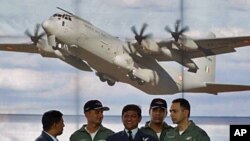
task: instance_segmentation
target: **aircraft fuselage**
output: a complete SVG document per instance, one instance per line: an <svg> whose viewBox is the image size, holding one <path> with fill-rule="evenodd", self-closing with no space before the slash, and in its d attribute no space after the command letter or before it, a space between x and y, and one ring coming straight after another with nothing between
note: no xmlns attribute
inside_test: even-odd
<svg viewBox="0 0 250 141"><path fill-rule="evenodd" d="M102 81L108 80L112 85L116 82L122 82L130 84L147 93L152 94L172 94L183 91L185 89L189 89L194 87L190 85L184 88L182 84L183 79L179 78L183 75L181 71L172 70L168 69L168 71L160 64L153 58L137 55L135 57L131 57L131 55L127 52L133 48L132 44L124 42L117 38L112 36L96 27L87 21L81 20L71 16L63 14L56 14L47 20L43 22L43 27L49 37L50 35L54 35L56 41L67 45L69 47L67 49L70 54L79 58L86 61L96 72ZM131 78L128 74L132 73L137 77Z"/></svg>

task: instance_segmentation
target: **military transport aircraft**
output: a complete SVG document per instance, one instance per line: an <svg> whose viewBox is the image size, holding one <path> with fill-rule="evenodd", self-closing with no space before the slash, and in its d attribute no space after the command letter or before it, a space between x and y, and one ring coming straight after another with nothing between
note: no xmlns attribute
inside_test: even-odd
<svg viewBox="0 0 250 141"><path fill-rule="evenodd" d="M112 86L117 82L127 83L149 94L174 94L180 92L205 93L216 94L222 92L241 91L250 90L250 85L225 84L215 83L215 55L233 52L235 52L235 48L250 45L250 36L240 37L215 38L215 34L211 34L208 39L192 39L182 34L187 31L188 27L180 28L180 20L176 20L174 32L167 25L165 30L171 34L173 38L167 41L156 42L150 34L143 35L148 24L143 24L139 33L134 26L131 29L135 36L135 41L123 41L118 38L111 35L96 27L91 23L65 10L57 7L64 12L55 14L41 24L45 32L39 35L39 25L36 26L34 36L27 29L25 34L28 35L33 43L15 44L0 44L0 50L9 51L33 53L38 53L45 57L49 57L58 58L67 63L83 71L94 71L102 82L107 82L108 85ZM176 70L172 68L164 66L161 62L166 61L175 61L187 69ZM47 40L42 37L47 34Z"/></svg>

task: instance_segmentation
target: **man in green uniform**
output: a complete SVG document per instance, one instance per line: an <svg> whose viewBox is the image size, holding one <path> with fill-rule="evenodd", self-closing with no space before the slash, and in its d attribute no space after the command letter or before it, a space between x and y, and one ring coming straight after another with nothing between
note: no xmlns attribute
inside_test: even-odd
<svg viewBox="0 0 250 141"><path fill-rule="evenodd" d="M113 131L102 126L103 115L103 111L107 111L110 109L107 107L103 107L101 102L97 100L91 100L87 102L86 103L84 106L84 113L87 120L87 124L82 126L79 130L75 131L70 137L70 141L98 141L102 140L105 141L108 136L114 133Z"/></svg>
<svg viewBox="0 0 250 141"><path fill-rule="evenodd" d="M170 108L171 118L174 124L177 124L177 127L169 132L166 133L164 140L167 141L210 141L210 139L206 132L202 129L196 125L194 123L192 120L189 120L190 114L190 106L189 102L186 99L180 98L172 101L171 110Z"/></svg>
<svg viewBox="0 0 250 141"><path fill-rule="evenodd" d="M151 120L146 122L145 126L141 127L141 131L154 137L155 139L159 141L163 141L166 133L167 132L173 128L167 124L164 120L166 118L167 114L167 102L163 99L159 98L156 98L151 101L151 102L149 110L150 119Z"/></svg>

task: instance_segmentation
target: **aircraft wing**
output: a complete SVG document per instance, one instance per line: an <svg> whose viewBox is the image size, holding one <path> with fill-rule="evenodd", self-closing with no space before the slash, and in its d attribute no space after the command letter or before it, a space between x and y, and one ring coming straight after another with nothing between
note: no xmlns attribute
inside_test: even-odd
<svg viewBox="0 0 250 141"><path fill-rule="evenodd" d="M206 83L206 88L196 89L197 90L192 90L194 93L194 91L197 92L204 92L214 94L222 93L223 92L227 92L242 91L249 91L250 89L250 85L246 85L234 84L227 84L215 83L210 82Z"/></svg>
<svg viewBox="0 0 250 141"><path fill-rule="evenodd" d="M33 44L0 44L0 50L7 51L23 52L32 53L39 53L38 48Z"/></svg>
<svg viewBox="0 0 250 141"><path fill-rule="evenodd" d="M48 52L40 50L36 45L32 44L0 44L0 51L9 51L18 52L31 53L35 53L40 54L44 57L47 57L58 58L55 53L51 52ZM86 71L92 71L92 70L89 66L89 65L85 63L85 62L78 58L71 55L69 55L64 58L66 59L60 59L63 61L81 70Z"/></svg>
<svg viewBox="0 0 250 141"><path fill-rule="evenodd" d="M206 49L213 53L214 55L227 53L234 52L235 52L235 48L246 46L250 45L250 36L247 36L243 37L237 37L223 38L205 39L195 40L195 43L200 47L204 49ZM189 52L188 55L191 58L203 57L204 55L204 53L198 50L197 51Z"/></svg>
<svg viewBox="0 0 250 141"><path fill-rule="evenodd" d="M187 57L191 59L193 58L197 58L206 56L229 53L237 51L234 49L236 48L245 46L249 46L250 44L250 36L243 36L241 37L231 37L221 38L203 39L198 39L193 41L202 49L201 51L201 49L185 51L184 52L186 56ZM181 50L171 49L172 43L171 41L162 41L157 43L159 47L166 47L171 50L177 52ZM156 54L152 54L152 57L156 58L159 61L169 61L168 57L167 57L162 53L158 53ZM204 50L208 51L212 54L208 55L204 54Z"/></svg>
<svg viewBox="0 0 250 141"><path fill-rule="evenodd" d="M45 57L50 57L57 58L57 56L53 53L40 51L40 49L33 44L29 44L27 43L25 44L0 44L0 51L7 51L18 52L31 53L35 53L40 54Z"/></svg>

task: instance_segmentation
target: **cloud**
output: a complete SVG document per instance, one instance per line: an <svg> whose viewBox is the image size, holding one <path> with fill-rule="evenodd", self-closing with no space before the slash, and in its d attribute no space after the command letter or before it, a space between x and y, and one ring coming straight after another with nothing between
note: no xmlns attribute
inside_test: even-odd
<svg viewBox="0 0 250 141"><path fill-rule="evenodd" d="M113 1L120 5L122 5L128 7L156 7L161 8L165 7L165 9L168 8L170 8L170 6L173 6L173 3L179 3L174 0L122 0L120 1Z"/></svg>
<svg viewBox="0 0 250 141"><path fill-rule="evenodd" d="M246 36L250 34L250 32L248 32L245 28L237 27L231 27L227 26L229 27L212 27L208 29L205 30L207 31L200 29L191 29L183 34L193 39L198 39L207 38L211 38L207 36L212 33L215 34L216 38L229 37L231 37Z"/></svg>
<svg viewBox="0 0 250 141"><path fill-rule="evenodd" d="M67 74L63 73L63 74L59 72L60 73L54 74L45 72L41 72L27 69L22 69L16 68L18 69L0 69L0 87L3 89L8 89L18 91L44 91L60 86L65 81L57 81L57 79L61 80L67 78ZM46 84L46 87L44 87L45 85L43 84Z"/></svg>
<svg viewBox="0 0 250 141"><path fill-rule="evenodd" d="M248 0L229 0L230 3L232 7L237 9L240 10L250 10L250 1Z"/></svg>
<svg viewBox="0 0 250 141"><path fill-rule="evenodd" d="M246 31L246 29L239 27L215 27L210 30L212 31L219 37L229 37L244 36L249 35L249 31Z"/></svg>

